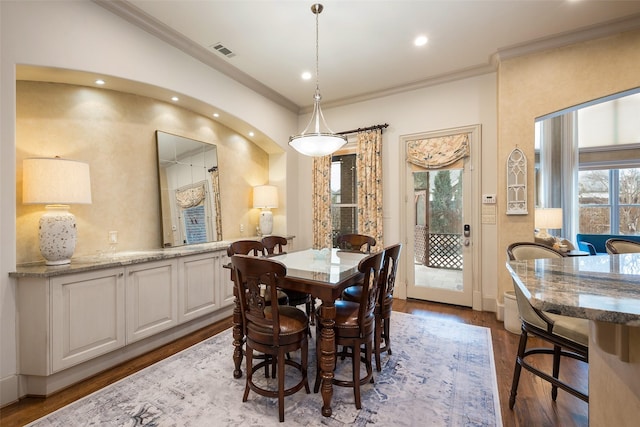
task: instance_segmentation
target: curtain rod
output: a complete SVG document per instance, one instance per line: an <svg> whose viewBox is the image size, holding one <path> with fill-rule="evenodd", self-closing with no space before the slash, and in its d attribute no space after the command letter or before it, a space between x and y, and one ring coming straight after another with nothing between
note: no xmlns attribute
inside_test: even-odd
<svg viewBox="0 0 640 427"><path fill-rule="evenodd" d="M346 131L338 132L336 133L339 135L344 135L368 131L370 130L383 129L387 128L389 126L386 122L385 124L381 124L367 127L363 128L359 128Z"/></svg>

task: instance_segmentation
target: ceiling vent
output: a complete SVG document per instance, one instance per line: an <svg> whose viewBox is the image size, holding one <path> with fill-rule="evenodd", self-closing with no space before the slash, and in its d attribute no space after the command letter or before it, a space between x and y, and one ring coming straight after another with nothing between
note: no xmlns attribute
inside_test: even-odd
<svg viewBox="0 0 640 427"><path fill-rule="evenodd" d="M235 56L235 53L221 43L216 43L210 46L221 54L228 58L231 58Z"/></svg>

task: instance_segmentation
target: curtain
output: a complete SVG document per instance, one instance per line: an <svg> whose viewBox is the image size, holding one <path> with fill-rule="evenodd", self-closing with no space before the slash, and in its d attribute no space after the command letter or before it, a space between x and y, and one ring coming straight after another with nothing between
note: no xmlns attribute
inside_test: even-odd
<svg viewBox="0 0 640 427"><path fill-rule="evenodd" d="M407 146L407 161L412 164L425 168L430 169L440 168L451 164L469 155L469 133L468 133L410 141Z"/></svg>
<svg viewBox="0 0 640 427"><path fill-rule="evenodd" d="M175 194L177 203L182 209L186 209L192 207L197 206L202 203L205 197L205 189L204 184L199 184L199 185L189 188L177 190Z"/></svg>
<svg viewBox="0 0 640 427"><path fill-rule="evenodd" d="M210 174L213 191L213 201L215 214L216 232L216 240L218 241L222 240L222 232L221 209L221 199L219 191L219 172L216 166L210 170Z"/></svg>
<svg viewBox="0 0 640 427"><path fill-rule="evenodd" d="M331 155L321 157L313 157L313 197L312 203L313 209L313 249L332 248L331 196L330 179L331 163Z"/></svg>
<svg viewBox="0 0 640 427"><path fill-rule="evenodd" d="M374 237L376 241L376 245L372 250L376 252L384 249L383 234L383 210L382 187L382 129L372 131L358 133L356 156L357 179L358 223L358 233Z"/></svg>

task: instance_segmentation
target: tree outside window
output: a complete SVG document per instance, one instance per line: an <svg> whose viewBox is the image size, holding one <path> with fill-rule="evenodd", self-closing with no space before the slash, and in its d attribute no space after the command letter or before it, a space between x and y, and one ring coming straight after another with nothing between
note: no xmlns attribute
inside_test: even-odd
<svg viewBox="0 0 640 427"><path fill-rule="evenodd" d="M625 169L604 169L580 171L578 179L579 221L579 232L590 234L610 234L633 235L640 234L639 224L640 212L640 168L627 168Z"/></svg>

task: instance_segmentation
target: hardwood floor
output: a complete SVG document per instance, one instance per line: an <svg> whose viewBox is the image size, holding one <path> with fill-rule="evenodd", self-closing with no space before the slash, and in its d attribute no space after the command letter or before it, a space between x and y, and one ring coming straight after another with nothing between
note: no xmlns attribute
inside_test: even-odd
<svg viewBox="0 0 640 427"><path fill-rule="evenodd" d="M548 383L523 370L521 377L516 403L513 410L508 409L508 400L519 336L505 330L502 323L496 320L495 313L474 311L466 308L412 300L395 300L393 310L428 318L441 319L491 328L495 363L503 423L505 427L543 426L582 427L588 425L588 404L560 390L554 403L551 398L551 388ZM161 348L141 356L52 395L46 398L25 398L0 410L0 427L21 426L56 410L107 385L119 380L137 371L218 333L231 326L231 319L226 319L169 344ZM588 366L572 360L564 361L561 366L561 377L587 391ZM550 370L550 363L542 356L537 366Z"/></svg>

